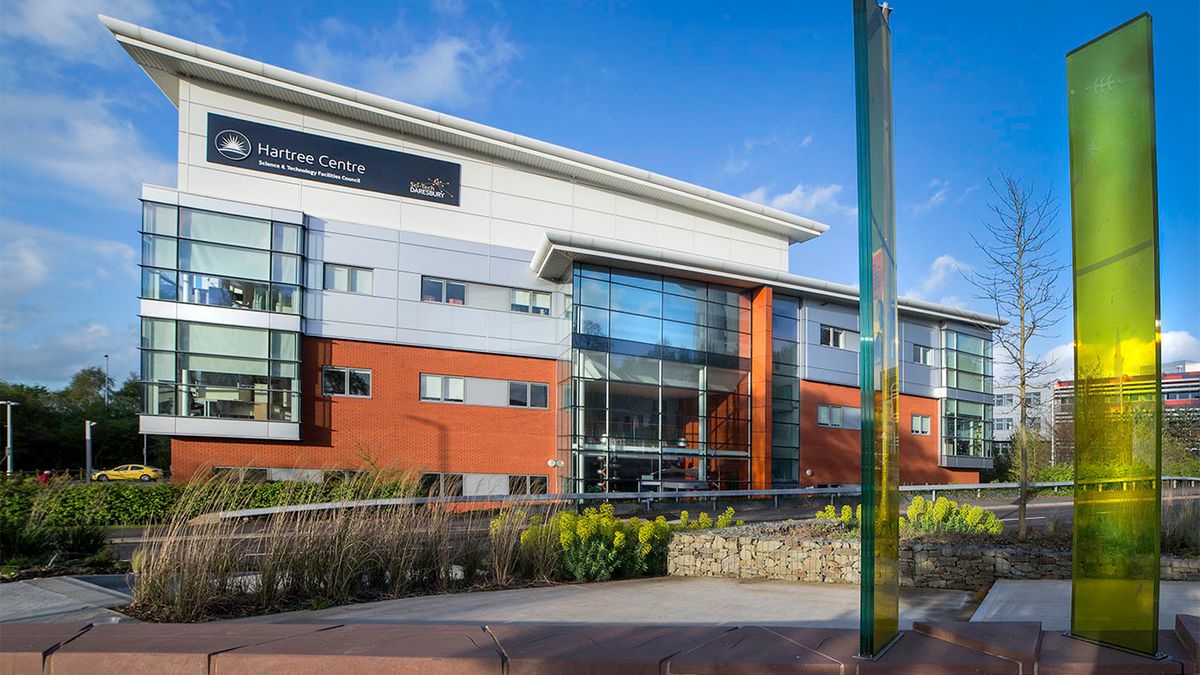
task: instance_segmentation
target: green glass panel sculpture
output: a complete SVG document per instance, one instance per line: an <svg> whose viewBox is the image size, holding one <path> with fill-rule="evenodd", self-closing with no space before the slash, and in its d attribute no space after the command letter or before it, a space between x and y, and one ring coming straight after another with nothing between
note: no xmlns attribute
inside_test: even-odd
<svg viewBox="0 0 1200 675"><path fill-rule="evenodd" d="M1066 58L1070 144L1075 344L1075 432L1074 558L1071 631L1072 635L1149 655L1157 652L1160 536L1161 414L1157 216L1151 17L1144 14L1069 53Z"/></svg>
<svg viewBox="0 0 1200 675"><path fill-rule="evenodd" d="M862 478L860 652L863 657L875 657L898 633L899 552L898 443L898 352L896 284L890 28L888 22L889 8L877 6L875 0L854 0L859 228L860 334L859 375L862 407L861 442Z"/></svg>

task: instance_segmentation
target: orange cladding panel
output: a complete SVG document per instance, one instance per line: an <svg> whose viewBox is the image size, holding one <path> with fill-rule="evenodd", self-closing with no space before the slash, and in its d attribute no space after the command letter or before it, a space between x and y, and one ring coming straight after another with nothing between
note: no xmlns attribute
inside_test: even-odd
<svg viewBox="0 0 1200 675"><path fill-rule="evenodd" d="M753 292L751 309L751 489L769 489L772 484L771 466L772 446L772 320L773 288L763 287Z"/></svg>

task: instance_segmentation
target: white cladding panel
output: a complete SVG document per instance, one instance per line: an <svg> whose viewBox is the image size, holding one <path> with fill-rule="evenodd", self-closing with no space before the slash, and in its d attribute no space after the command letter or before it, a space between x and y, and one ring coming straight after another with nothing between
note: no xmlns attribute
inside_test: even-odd
<svg viewBox="0 0 1200 675"><path fill-rule="evenodd" d="M531 251L536 249L547 231L579 232L589 236L668 249L711 259L713 263L735 262L776 270L787 270L787 239L731 223L720 222L666 205L538 173L524 167L376 129L355 122L226 89L208 82L184 81L180 90L179 190L184 192L302 212L309 216ZM207 163L207 115L212 112L277 126L455 162L462 165L461 205L451 206Z"/></svg>

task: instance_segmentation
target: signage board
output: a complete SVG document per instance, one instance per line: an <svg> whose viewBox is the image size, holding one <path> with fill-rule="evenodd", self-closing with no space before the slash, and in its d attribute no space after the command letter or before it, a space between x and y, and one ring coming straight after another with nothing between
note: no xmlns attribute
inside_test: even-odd
<svg viewBox="0 0 1200 675"><path fill-rule="evenodd" d="M455 163L235 118L209 112L207 122L207 160L212 163L364 190L458 206L460 202L461 165Z"/></svg>

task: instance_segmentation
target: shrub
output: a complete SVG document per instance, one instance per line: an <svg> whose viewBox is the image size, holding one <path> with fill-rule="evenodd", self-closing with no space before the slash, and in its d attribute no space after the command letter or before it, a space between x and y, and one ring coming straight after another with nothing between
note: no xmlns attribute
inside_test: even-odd
<svg viewBox="0 0 1200 675"><path fill-rule="evenodd" d="M900 517L899 522L902 532L937 534L949 532L964 533L999 534L1004 526L990 511L971 504L960 504L942 496L931 502L917 495L908 506L905 515ZM861 503L852 509L849 505L844 505L839 513L831 504L814 514L818 520L837 521L852 529L859 527L861 520Z"/></svg>
<svg viewBox="0 0 1200 675"><path fill-rule="evenodd" d="M560 569L560 552L559 535L556 527L547 525L548 522L554 521L556 516L552 515L545 517L538 515L531 517L529 527L519 534L520 558L523 571L527 576L537 581L548 581L558 576Z"/></svg>
<svg viewBox="0 0 1200 675"><path fill-rule="evenodd" d="M560 513L542 522L534 522L521 534L522 550L529 556L537 556L543 573L550 569L547 543L557 541L557 565L568 577L578 581L602 581L614 578L632 578L648 574L655 575L665 574L669 539L672 532L722 527L727 527L733 523L734 510L730 507L714 521L706 512L693 521L688 511L681 511L678 525L669 524L664 517L648 520L635 517L625 520L617 518L613 506L606 503L597 508L586 508L582 514Z"/></svg>

